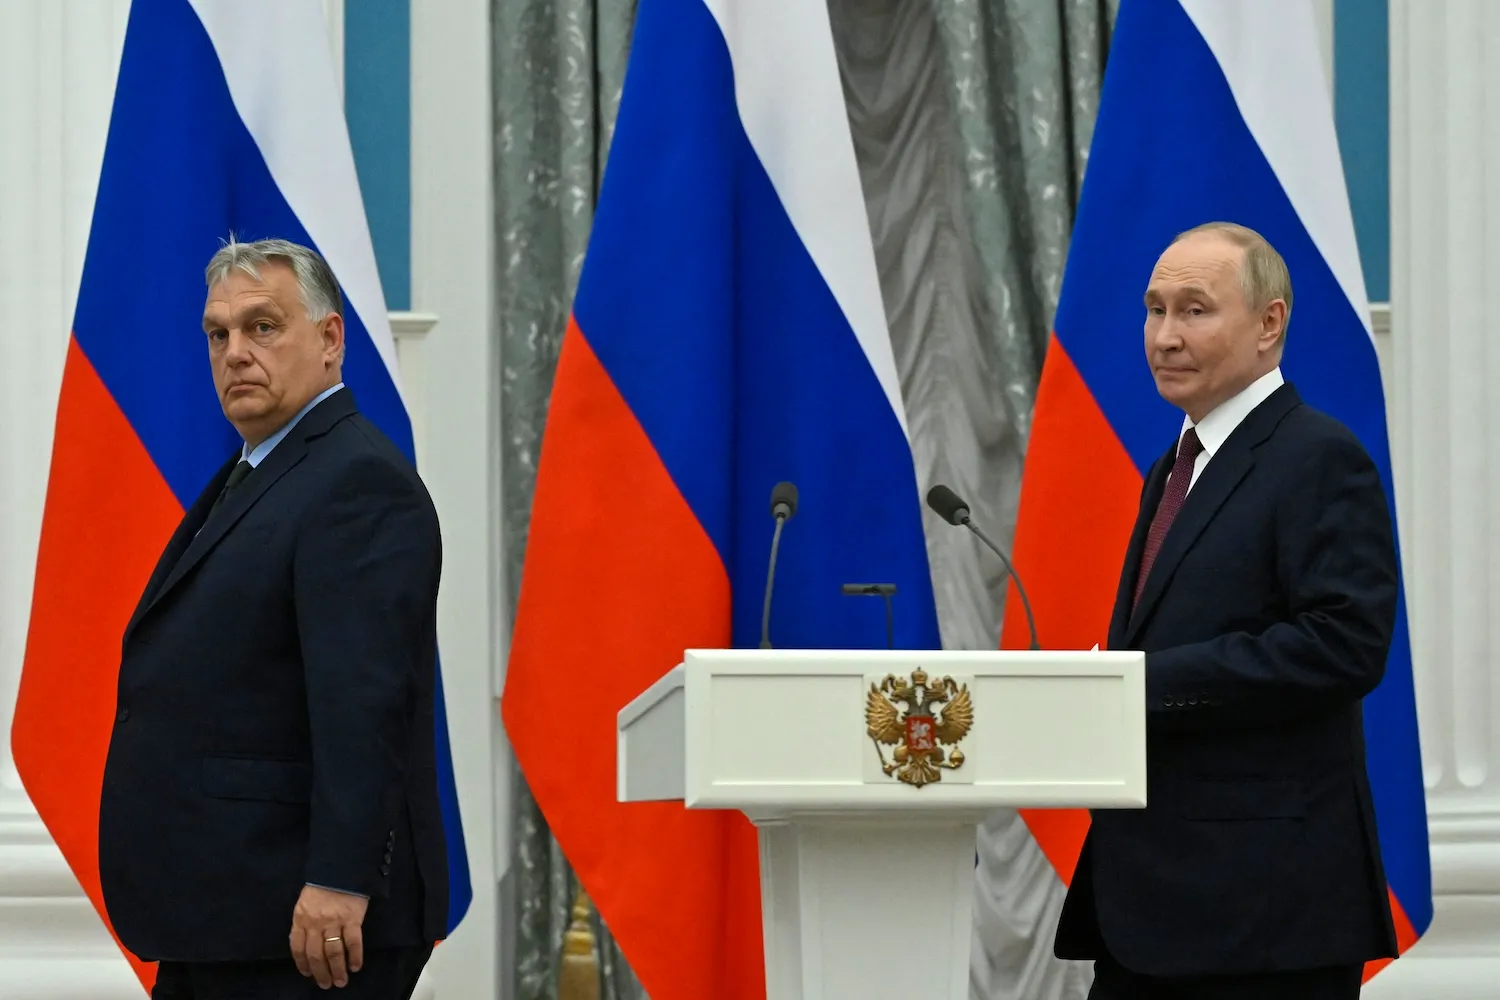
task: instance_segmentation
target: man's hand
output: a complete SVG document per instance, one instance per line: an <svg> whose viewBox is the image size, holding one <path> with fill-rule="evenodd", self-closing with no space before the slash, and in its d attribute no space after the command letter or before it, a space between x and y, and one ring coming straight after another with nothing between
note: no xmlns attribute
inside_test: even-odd
<svg viewBox="0 0 1500 1000"><path fill-rule="evenodd" d="M361 896L313 886L305 886L295 907L289 941L293 958L302 975L313 977L321 988L347 986L349 973L358 972L363 962L362 924L369 901Z"/></svg>

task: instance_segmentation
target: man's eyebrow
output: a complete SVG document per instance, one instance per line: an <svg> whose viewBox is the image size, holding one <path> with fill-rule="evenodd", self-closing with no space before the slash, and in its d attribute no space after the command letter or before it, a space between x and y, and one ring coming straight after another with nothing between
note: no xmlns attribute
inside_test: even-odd
<svg viewBox="0 0 1500 1000"><path fill-rule="evenodd" d="M1195 298L1211 300L1213 297L1205 286L1194 284L1182 286L1178 289L1179 297ZM1155 287L1148 287L1142 300L1148 305L1153 301L1163 298L1162 292Z"/></svg>
<svg viewBox="0 0 1500 1000"><path fill-rule="evenodd" d="M229 314L230 322L237 321L242 324L248 321L259 318L284 319L284 314L273 301L263 300L250 303ZM223 325L215 322L211 316L205 314L203 318L203 328L206 332Z"/></svg>

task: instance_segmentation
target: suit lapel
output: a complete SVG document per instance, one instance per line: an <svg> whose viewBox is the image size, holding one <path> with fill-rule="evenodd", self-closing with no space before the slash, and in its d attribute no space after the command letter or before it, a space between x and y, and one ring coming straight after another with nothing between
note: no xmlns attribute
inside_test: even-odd
<svg viewBox="0 0 1500 1000"><path fill-rule="evenodd" d="M1142 494L1141 507L1129 541L1109 627L1107 644L1109 649L1119 649L1124 647L1126 629L1136 580L1150 524L1164 491L1167 475L1172 465L1177 446L1175 441L1172 446L1151 468Z"/></svg>
<svg viewBox="0 0 1500 1000"><path fill-rule="evenodd" d="M180 559L202 526L214 501L240 457L237 452L218 471L182 518L157 563L123 634L127 640L146 611L154 601L168 575Z"/></svg>
<svg viewBox="0 0 1500 1000"><path fill-rule="evenodd" d="M179 551L180 555L170 564L164 554L162 565L171 565L166 577L145 602L132 621L132 626L166 596L218 543L224 536L278 480L299 463L307 454L308 442L326 433L338 422L356 411L352 392L344 389L329 397L304 416L302 420L241 483L210 516L206 513L238 459L232 460L215 480L217 487L204 493L194 505L194 511L205 507L203 515L192 525L193 518L185 518L168 551ZM179 548L178 544L186 530L185 543Z"/></svg>
<svg viewBox="0 0 1500 1000"><path fill-rule="evenodd" d="M1253 466L1253 456L1247 447L1231 448L1232 436L1211 460L1189 493L1163 542L1149 573L1139 601L1130 617L1125 639L1127 644L1134 640L1151 609L1160 597L1178 564L1196 539Z"/></svg>
<svg viewBox="0 0 1500 1000"><path fill-rule="evenodd" d="M188 544L147 606L147 611L166 596L203 558L224 536L228 531L276 481L300 461L306 455L306 443L298 437L290 436L278 445L225 500L218 510L213 512Z"/></svg>
<svg viewBox="0 0 1500 1000"><path fill-rule="evenodd" d="M1288 382L1279 388L1244 419L1214 455L1192 488L1165 538L1153 564L1138 603L1130 615L1120 648L1128 648L1137 638L1154 605L1161 597L1176 568L1197 539L1255 464L1255 449L1271 435L1282 419L1301 400ZM1148 525L1157 505L1153 503L1140 519ZM1138 548L1132 556L1138 566L1140 554ZM1129 593L1122 591L1124 601L1128 603Z"/></svg>

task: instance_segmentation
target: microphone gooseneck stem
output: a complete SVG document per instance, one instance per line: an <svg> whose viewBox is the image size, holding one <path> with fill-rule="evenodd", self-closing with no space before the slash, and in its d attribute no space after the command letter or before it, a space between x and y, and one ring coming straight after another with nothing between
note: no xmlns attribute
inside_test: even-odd
<svg viewBox="0 0 1500 1000"><path fill-rule="evenodd" d="M760 649L773 649L769 635L769 627L773 588L780 537L787 518L778 514L771 544L763 606Z"/></svg>
<svg viewBox="0 0 1500 1000"><path fill-rule="evenodd" d="M1023 585L1019 576L1002 550L979 529L965 513L960 522L1002 561L1021 598L1028 625L1030 636L1030 650L1040 651L1037 631L1031 606Z"/></svg>
<svg viewBox="0 0 1500 1000"><path fill-rule="evenodd" d="M893 620L893 607L891 594L887 591L882 593L884 601L886 616L886 627L887 649L894 649Z"/></svg>

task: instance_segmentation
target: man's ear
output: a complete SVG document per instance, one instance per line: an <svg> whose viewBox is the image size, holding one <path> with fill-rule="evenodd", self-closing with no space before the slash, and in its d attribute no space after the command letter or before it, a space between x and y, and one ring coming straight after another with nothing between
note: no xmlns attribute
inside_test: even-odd
<svg viewBox="0 0 1500 1000"><path fill-rule="evenodd" d="M1287 306L1285 301L1279 298L1271 301L1261 310L1261 328L1258 340L1259 351L1279 350L1285 339L1287 315Z"/></svg>
<svg viewBox="0 0 1500 1000"><path fill-rule="evenodd" d="M342 317L336 313L332 313L322 321L320 333L323 340L325 358L328 363L337 364L341 362L344 353L345 337L345 330Z"/></svg>

